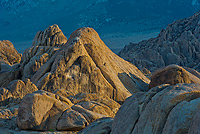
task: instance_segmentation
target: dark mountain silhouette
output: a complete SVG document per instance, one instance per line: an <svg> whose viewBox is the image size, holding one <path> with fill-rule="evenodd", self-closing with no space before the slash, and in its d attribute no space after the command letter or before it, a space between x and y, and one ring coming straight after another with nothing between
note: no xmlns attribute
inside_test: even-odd
<svg viewBox="0 0 200 134"><path fill-rule="evenodd" d="M200 16L200 12L197 12L192 16L186 19L177 20L171 24L168 25L166 29L162 29L158 37L147 40L136 44L132 43L124 47L124 49L120 51L119 55L125 59L131 62L140 68L140 69L144 67L152 71L154 71L158 68L168 65L173 64L177 64L179 65L188 67L193 68L199 71L200 69L200 63L199 65L200 57L200 33L200 22L199 20Z"/></svg>

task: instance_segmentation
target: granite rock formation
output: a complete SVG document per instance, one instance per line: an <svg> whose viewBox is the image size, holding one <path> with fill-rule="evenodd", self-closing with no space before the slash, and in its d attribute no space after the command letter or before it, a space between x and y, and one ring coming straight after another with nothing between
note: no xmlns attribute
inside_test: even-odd
<svg viewBox="0 0 200 134"><path fill-rule="evenodd" d="M142 92L135 94L127 99L117 113L113 121L111 134L121 133L126 134L136 134L140 133L159 134L183 133L194 132L199 132L197 123L199 122L200 98L200 84L178 84L171 86L166 84L155 87L151 89L146 93Z"/></svg>
<svg viewBox="0 0 200 134"><path fill-rule="evenodd" d="M8 104L12 102L18 101L19 103L19 100L23 98L26 94L34 92L38 90L38 88L28 79L27 79L23 81L21 80L14 80L9 83L7 88L0 88L0 106L3 106Z"/></svg>
<svg viewBox="0 0 200 134"><path fill-rule="evenodd" d="M81 28L72 33L67 43L60 48L43 66L41 66L31 79L35 83L39 89L48 91L52 92L58 89L66 89L66 91L76 94L81 92L90 93L107 94L111 98L119 102L123 102L127 97L134 93L141 91L148 91L149 79L145 77L141 71L137 67L130 63L122 59L112 52L103 42L99 37L95 30L91 28Z"/></svg>
<svg viewBox="0 0 200 134"><path fill-rule="evenodd" d="M31 78L43 64L45 64L55 53L59 48L67 42L67 39L62 32L58 26L59 25L53 24L55 25L50 26L46 29L43 31L39 31L36 35L33 41L32 46L26 49L23 54L21 63L22 77L23 78Z"/></svg>
<svg viewBox="0 0 200 134"><path fill-rule="evenodd" d="M107 118L102 118L97 120L93 122L88 126L84 129L78 132L78 134L110 134L112 127L113 119L111 118L105 117Z"/></svg>
<svg viewBox="0 0 200 134"><path fill-rule="evenodd" d="M200 63L199 65L200 57L200 19L199 21L200 16L200 12L198 12L189 18L178 20L168 25L166 29L162 29L158 37L154 38L135 44L136 43L131 43L123 48L119 53L119 56L132 63L138 67L140 70L144 67L151 71L154 71L159 68L165 66L172 64L175 64L192 68L196 69L198 72L200 69Z"/></svg>
<svg viewBox="0 0 200 134"><path fill-rule="evenodd" d="M45 131L52 130L73 131L77 131L81 130L96 120L107 117L113 117L112 115L108 115L107 111L112 111L112 107L114 109L119 109L120 105L115 102L106 96L104 94L104 102L106 102L111 101L110 106L110 108L103 108L105 107L102 100L102 96L98 97L96 94L95 98L93 94L87 94L85 98L87 99L82 99L85 94L81 95L79 94L74 96L70 96L69 99L61 95L63 94L57 94L51 93L43 90L39 90L37 91L26 95L22 100L19 106L17 118L17 125L20 129L27 130L40 130ZM91 103L91 102L95 103L97 104L95 105L93 104L90 105L90 109L80 104L80 102ZM70 98L76 98L76 100L80 100L79 104L74 99L73 104L70 100ZM96 108L95 107L99 108L98 111L92 110ZM111 106L112 102L114 104ZM81 96L79 97L76 96ZM107 98L108 100L105 99ZM93 100L95 99L96 101Z"/></svg>
<svg viewBox="0 0 200 134"><path fill-rule="evenodd" d="M7 87L10 82L17 79L21 79L21 77L20 64L18 63L19 64L15 64L11 66L7 65L10 66L3 69L2 67L2 69L0 72L0 87ZM4 65L2 65L3 68Z"/></svg>
<svg viewBox="0 0 200 134"><path fill-rule="evenodd" d="M189 72L186 70L193 70L189 68L187 68L185 69L177 65L171 65L164 67L157 70L152 74L151 81L149 87L150 89L157 86L164 84L176 85L178 83L199 83L200 85L200 79L196 76L195 76L196 74L191 71ZM191 72L193 73L190 73Z"/></svg>
<svg viewBox="0 0 200 134"><path fill-rule="evenodd" d="M3 40L1 41L0 39L0 62L3 63L10 65L12 65L16 63L20 63L22 55L16 50L11 42L7 40Z"/></svg>

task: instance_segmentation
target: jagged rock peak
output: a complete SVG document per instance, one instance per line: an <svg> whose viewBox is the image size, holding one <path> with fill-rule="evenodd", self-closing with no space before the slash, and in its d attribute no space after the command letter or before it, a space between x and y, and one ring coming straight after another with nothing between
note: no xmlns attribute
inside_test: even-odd
<svg viewBox="0 0 200 134"><path fill-rule="evenodd" d="M55 25L50 26L46 29L43 31L41 31L37 32L37 33L33 41L32 46L54 46L59 47L66 43L67 41L67 39L61 30L58 26L59 25L53 24Z"/></svg>
<svg viewBox="0 0 200 134"><path fill-rule="evenodd" d="M26 49L23 54L21 64L22 78L28 78L30 79L37 70L53 56L57 50L59 50L61 46L63 46L67 41L67 39L62 32L58 26L58 25L55 24L49 27L43 31L39 31L34 38L32 46Z"/></svg>
<svg viewBox="0 0 200 134"><path fill-rule="evenodd" d="M150 39L146 41L143 41L137 44L131 43L123 48L120 52L119 55L125 59L136 65L140 69L145 67L146 68L151 71L154 71L159 68L165 66L172 64L177 64L177 65L189 67L197 70L200 71L200 63L199 65L200 59L200 12L199 12L188 18L175 21L174 23L168 25L166 29L162 29L158 37Z"/></svg>
<svg viewBox="0 0 200 134"><path fill-rule="evenodd" d="M131 93L135 93L141 91L147 91L148 89L149 79L145 77L141 71L136 67L132 64L126 61L119 57L110 50L104 43L100 38L98 34L94 29L90 28L81 28L72 33L67 43L56 52L54 56L37 71L31 79L40 89L46 90L51 92L57 89L65 89L69 92L75 93L76 94L81 92L90 93L100 93L107 94L111 98L118 101L124 101Z"/></svg>

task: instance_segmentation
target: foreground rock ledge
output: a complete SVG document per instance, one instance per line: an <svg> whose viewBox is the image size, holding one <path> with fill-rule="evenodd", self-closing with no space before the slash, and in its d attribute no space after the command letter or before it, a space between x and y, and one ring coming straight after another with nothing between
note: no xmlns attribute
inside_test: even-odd
<svg viewBox="0 0 200 134"><path fill-rule="evenodd" d="M173 86L166 84L162 85L152 88L148 92L144 93L139 93L135 94L126 100L116 115L113 122L111 134L121 133L126 134L131 134L129 133L136 134L142 133L155 134L168 134L177 133L200 132L197 126L198 121L199 122L200 100L200 84L177 84Z"/></svg>

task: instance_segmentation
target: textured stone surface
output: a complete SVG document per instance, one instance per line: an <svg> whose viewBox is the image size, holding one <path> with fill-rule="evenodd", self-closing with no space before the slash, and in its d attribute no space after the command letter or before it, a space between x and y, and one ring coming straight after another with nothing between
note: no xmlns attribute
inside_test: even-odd
<svg viewBox="0 0 200 134"><path fill-rule="evenodd" d="M70 131L68 130L75 131L82 130L84 128L89 124L83 115L82 116L79 112L69 109L67 110L62 114L61 118L58 122L57 126L57 130L66 130Z"/></svg>
<svg viewBox="0 0 200 134"><path fill-rule="evenodd" d="M198 116L198 112L200 109L200 84L176 84L175 86L171 86L168 84L164 84L166 85L161 85L150 89L148 92L144 93L143 92L135 94L127 99L117 113L115 117L112 125L112 129L111 134L119 133L130 134L130 133L135 134L141 133L156 134L186 133L197 132L199 124L197 126L199 120Z"/></svg>
<svg viewBox="0 0 200 134"><path fill-rule="evenodd" d="M51 130L74 131L78 131L84 128L94 121L101 118L106 117L114 117L116 113L120 106L119 104L105 95L93 93L93 94L84 93L80 93L74 96L70 95L69 99L63 96L64 92L59 92L60 90L54 92L58 94L51 93L43 90L39 90L37 91L26 95L22 100L19 107L19 113L17 117L17 124L20 129L27 130L40 130L44 131ZM17 83L22 81L15 81L12 83ZM13 87L18 87L17 85ZM72 103L74 101L75 105ZM102 131L107 131L107 129ZM12 84L15 85L17 84Z"/></svg>
<svg viewBox="0 0 200 134"><path fill-rule="evenodd" d="M122 106L117 113L115 117L112 125L112 129L111 134L120 133L126 134L130 134L130 133L132 130L139 117L139 104L140 98L142 98L144 93L137 93L132 96L126 99L126 100Z"/></svg>
<svg viewBox="0 0 200 134"><path fill-rule="evenodd" d="M26 94L34 92L38 90L36 86L29 80L31 79L27 79L23 81L21 80L15 80L10 82L7 88L9 89L9 90L12 94L14 98L18 98L22 99Z"/></svg>
<svg viewBox="0 0 200 134"><path fill-rule="evenodd" d="M190 76L189 78L189 73L183 68L179 66L175 65L169 65L169 66L159 69L153 73L152 77L151 78L151 82L149 86L150 88L163 84L167 84L174 85L178 83L191 83Z"/></svg>
<svg viewBox="0 0 200 134"><path fill-rule="evenodd" d="M140 116L142 112L145 108L146 106L151 100L155 94L161 91L167 87L170 86L166 84L164 85L158 86L153 88L146 93L143 92L135 94L132 96L126 99L126 100L117 113L115 117L112 125L112 129L111 134L120 133L126 134L130 134L132 131Z"/></svg>
<svg viewBox="0 0 200 134"><path fill-rule="evenodd" d="M8 85L7 89L5 88L1 88L0 91L0 97L1 103L0 101L0 106L6 105L13 102L17 102L25 96L26 94L31 93L38 90L38 89L32 82L31 83L29 79L27 79L23 81L21 80L17 80L11 81Z"/></svg>
<svg viewBox="0 0 200 134"><path fill-rule="evenodd" d="M170 65L159 69L153 73L151 77L151 81L149 86L150 88L163 84L167 84L174 85L178 83L200 83L200 80L198 75L199 72L192 70L194 69L188 68L186 70L183 68L177 65ZM190 72L187 71L188 69Z"/></svg>
<svg viewBox="0 0 200 134"><path fill-rule="evenodd" d="M7 87L10 82L17 79L20 79L21 77L20 64L15 64L17 65L14 65L10 67L5 70L0 72L0 87Z"/></svg>
<svg viewBox="0 0 200 134"><path fill-rule="evenodd" d="M100 118L107 117L105 115L99 114L95 112L93 112L84 108L79 105L74 105L73 104L72 109L79 112L80 113L87 119L88 123L90 123Z"/></svg>
<svg viewBox="0 0 200 134"><path fill-rule="evenodd" d="M131 43L123 48L119 54L122 57L126 60L129 61L141 69L144 67L151 71L155 71L158 68L172 64L175 64L192 68L196 69L198 72L200 69L200 63L199 65L200 57L200 36L199 32L200 32L199 24L200 12L198 12L189 18L178 20L168 25L166 29L162 29L159 35L155 38L150 39L146 41L143 41L137 44Z"/></svg>
<svg viewBox="0 0 200 134"><path fill-rule="evenodd" d="M110 134L112 128L112 124L113 120L112 118L101 118L91 123L91 124L81 131L78 132L78 134Z"/></svg>
<svg viewBox="0 0 200 134"><path fill-rule="evenodd" d="M168 87L163 90L155 95L152 100L148 103L143 111L140 116L138 121L133 130L132 134L145 133L152 133L157 134L162 132L166 123L166 121L172 109L179 103L183 101L190 101L196 99L200 97L200 93L199 84L176 84L178 85ZM182 118L187 118L186 114L185 116L182 116Z"/></svg>
<svg viewBox="0 0 200 134"><path fill-rule="evenodd" d="M67 39L62 32L58 26L59 25L54 25L50 26L46 29L43 31L39 31L36 35L34 39L31 47L26 49L23 54L22 58L21 67L22 72L23 72L22 77L25 78L31 78L43 64L45 64L55 53L59 48L67 42Z"/></svg>
<svg viewBox="0 0 200 134"><path fill-rule="evenodd" d="M200 121L200 110L198 110L198 111L194 117L192 121L191 125L189 129L188 134L200 134L200 129L199 125Z"/></svg>
<svg viewBox="0 0 200 134"><path fill-rule="evenodd" d="M51 46L55 47L53 46L59 47L66 43L67 41L67 39L61 30L58 26L59 25L53 24L55 25L50 26L46 29L43 31L39 31L36 35L33 41L32 46Z"/></svg>
<svg viewBox="0 0 200 134"><path fill-rule="evenodd" d="M75 104L76 104L80 105L86 109L90 110L94 112L112 117L114 117L119 108L120 108L120 104L118 103L112 99L111 99L105 95L103 94L91 93L93 94L85 93L80 93L74 96L75 97L70 97L70 100Z"/></svg>
<svg viewBox="0 0 200 134"><path fill-rule="evenodd" d="M15 63L20 63L22 55L16 50L11 42L7 40L3 40L1 41L0 39L0 61L1 63L5 63L11 65L13 65Z"/></svg>
<svg viewBox="0 0 200 134"><path fill-rule="evenodd" d="M67 43L60 49L56 52L54 56L37 71L31 79L38 87L39 89L46 90L51 92L60 89L65 89L69 92L76 94L82 92L88 93L92 93L107 94L111 98L120 102L125 100L129 96L133 93L141 91L147 91L148 87L149 79L146 78L141 71L138 70L134 65L130 63L125 61L112 52L103 42L98 35L94 29L90 28L81 28L72 33Z"/></svg>
<svg viewBox="0 0 200 134"><path fill-rule="evenodd" d="M175 106L172 110L168 116L167 120L165 124L165 126L162 132L164 134L181 133L179 134L187 133L191 125L193 119L198 110L200 110L200 98L193 100L189 102L185 101L182 102Z"/></svg>
<svg viewBox="0 0 200 134"><path fill-rule="evenodd" d="M17 119L17 124L20 129L24 129L41 130L48 130L52 129L56 130L56 127L58 120L61 116L64 111L70 108L70 106L65 103L61 102L56 95L48 92L42 91L37 91L31 94L26 95L21 102L19 107Z"/></svg>

